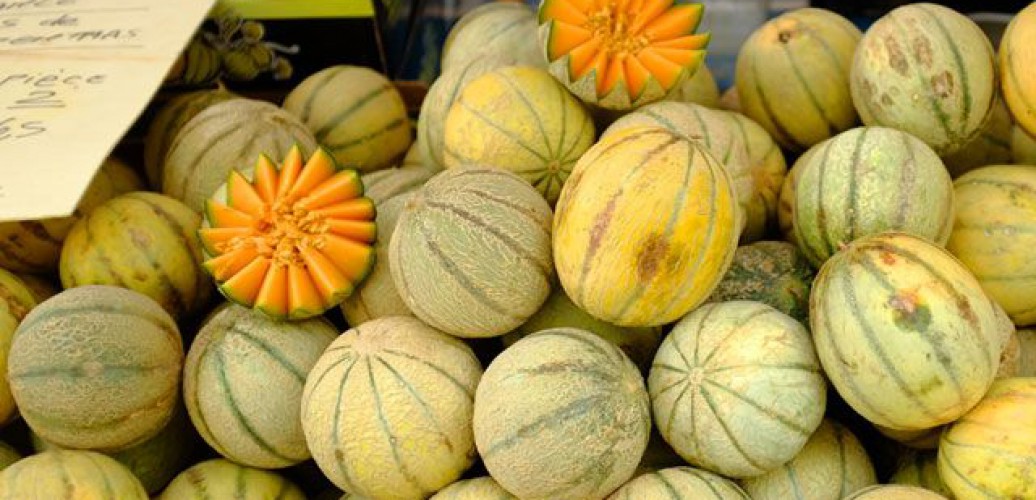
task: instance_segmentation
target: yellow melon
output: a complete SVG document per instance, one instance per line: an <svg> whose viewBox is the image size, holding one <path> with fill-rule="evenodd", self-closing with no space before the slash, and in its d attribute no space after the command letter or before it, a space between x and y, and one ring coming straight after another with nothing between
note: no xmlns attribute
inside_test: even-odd
<svg viewBox="0 0 1036 500"><path fill-rule="evenodd" d="M1002 36L999 49L999 63L1001 87L1007 104L1018 125L1031 135L1036 135L1036 77L1031 69L1036 65L1036 5L1031 4L1015 15Z"/></svg>
<svg viewBox="0 0 1036 500"><path fill-rule="evenodd" d="M4 469L0 476L0 498L12 500L112 499L125 500L148 500L148 495L138 479L123 465L111 458L95 452L75 450L52 450L27 457Z"/></svg>
<svg viewBox="0 0 1036 500"><path fill-rule="evenodd" d="M502 488L495 480L490 477L480 477L471 479L459 481L441 490L430 498L430 500L517 500L517 498Z"/></svg>
<svg viewBox="0 0 1036 500"><path fill-rule="evenodd" d="M224 459L211 459L199 463L185 470L175 477L156 500L178 500L247 499L306 500L305 496L300 488L280 475L270 471L242 466Z"/></svg>

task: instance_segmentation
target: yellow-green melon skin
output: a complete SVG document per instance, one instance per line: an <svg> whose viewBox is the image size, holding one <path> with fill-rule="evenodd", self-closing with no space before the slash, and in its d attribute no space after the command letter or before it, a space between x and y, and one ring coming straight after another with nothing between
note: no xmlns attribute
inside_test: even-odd
<svg viewBox="0 0 1036 500"><path fill-rule="evenodd" d="M521 325L538 310L550 294L554 271L551 254L551 209L541 195L530 185L516 175L506 171L487 167L452 168L434 177L404 204L389 245L389 266L397 291L413 314L429 325L452 335L463 337L490 337L502 335Z"/></svg>
<svg viewBox="0 0 1036 500"><path fill-rule="evenodd" d="M579 308L565 293L560 287L553 291L541 308L522 325L502 338L505 348L525 337L541 330L564 327L581 329L595 334L616 345L646 374L663 335L663 329L659 327L633 328L614 325L598 319Z"/></svg>
<svg viewBox="0 0 1036 500"><path fill-rule="evenodd" d="M654 359L648 379L655 422L661 434L677 453L692 465L733 478L757 477L793 459L821 423L826 405L826 384L808 332L799 322L763 303L748 301L732 301L704 305L680 320L663 342Z"/></svg>
<svg viewBox="0 0 1036 500"><path fill-rule="evenodd" d="M1036 135L1036 77L1032 73L1032 68L1036 63L1036 11L1036 7L1031 4L1015 15L1009 24L1001 39L998 57L1001 88L1010 111L1019 127L1031 135Z"/></svg>
<svg viewBox="0 0 1036 500"><path fill-rule="evenodd" d="M1012 163L1012 132L1014 128L1014 123L1003 99L997 93L994 97L994 103L988 121L974 138L953 154L947 155L942 158L947 169L953 178L957 178L969 171L983 166Z"/></svg>
<svg viewBox="0 0 1036 500"><path fill-rule="evenodd" d="M626 129L648 126L664 128L689 140L698 140L724 166L732 179L734 188L740 211L740 224L745 224L749 206L756 193L755 182L743 137L736 129L736 125L730 115L692 103L664 101L642 107L616 120L602 135L602 139Z"/></svg>
<svg viewBox="0 0 1036 500"><path fill-rule="evenodd" d="M0 442L0 471L2 471L11 465L23 458L19 452L7 443Z"/></svg>
<svg viewBox="0 0 1036 500"><path fill-rule="evenodd" d="M935 492L920 487L901 485L874 485L860 490L844 498L843 500L947 500L947 498Z"/></svg>
<svg viewBox="0 0 1036 500"><path fill-rule="evenodd" d="M753 500L840 500L852 492L877 483L875 471L867 452L848 428L832 420L824 420L799 453L789 462L763 475L741 480L740 484Z"/></svg>
<svg viewBox="0 0 1036 500"><path fill-rule="evenodd" d="M371 272L342 304L341 309L349 325L355 326L374 319L390 316L412 316L413 314L396 287L390 268L389 243L404 207L413 196L413 192L406 192L376 204L376 216L375 221L380 235L375 243L375 263Z"/></svg>
<svg viewBox="0 0 1036 500"><path fill-rule="evenodd" d="M182 340L175 322L157 303L138 293L118 287L92 285L69 289L40 304L25 317L15 333L8 360L7 372L14 398L22 417L31 429L42 438L64 448L86 449L113 452L134 446L154 436L169 422L178 399L183 355Z"/></svg>
<svg viewBox="0 0 1036 500"><path fill-rule="evenodd" d="M735 84L721 94L720 103L721 109L740 113L743 112L740 100L740 96Z"/></svg>
<svg viewBox="0 0 1036 500"><path fill-rule="evenodd" d="M733 119L735 135L739 135L746 148L749 171L754 183L753 194L746 207L746 225L741 237L742 244L760 240L768 233L770 228L777 221L778 199L788 168L783 154L779 146L767 132L755 121L739 113L726 111L727 116Z"/></svg>
<svg viewBox="0 0 1036 500"><path fill-rule="evenodd" d="M241 98L233 98L208 107L182 126L170 145L162 166L162 193L179 200L200 214L205 203L227 179L231 170L238 169L250 178L260 154L275 159L284 158L293 145L298 144L306 157L319 146L307 126L292 114L268 102Z"/></svg>
<svg viewBox="0 0 1036 500"><path fill-rule="evenodd" d="M1032 165L1036 164L1036 139L1020 127L1015 124L1012 128L1010 137L1012 162L1016 164L1025 164Z"/></svg>
<svg viewBox="0 0 1036 500"><path fill-rule="evenodd" d="M923 142L907 133L884 127L858 127L835 136L803 164L794 192L793 207L795 240L803 254L818 268L840 248L858 238L886 231L901 231L916 235L943 246L948 238L953 224L954 190L952 180L938 156Z"/></svg>
<svg viewBox="0 0 1036 500"><path fill-rule="evenodd" d="M254 499L305 500L305 496L300 488L275 472L239 465L224 459L212 459L196 464L177 475L156 499L161 500Z"/></svg>
<svg viewBox="0 0 1036 500"><path fill-rule="evenodd" d="M604 497L631 478L646 447L651 427L650 404L640 371L617 347L592 333L574 328L557 328L538 332L517 342L495 358L488 367L476 391L473 425L476 445L484 464L492 477L509 492L522 499L569 500Z"/></svg>
<svg viewBox="0 0 1036 500"><path fill-rule="evenodd" d="M423 165L415 165L379 170L361 175L361 181L364 187L364 196L369 198L376 204L381 204L389 199L421 187L430 179L443 170Z"/></svg>
<svg viewBox="0 0 1036 500"><path fill-rule="evenodd" d="M1017 337L1019 341L1019 357L1017 373L1016 375L1020 377L1036 377L1036 330L1030 329L1021 329L1017 331Z"/></svg>
<svg viewBox="0 0 1036 500"><path fill-rule="evenodd" d="M975 276L986 291L1007 313L1016 325L1025 326L1036 324L1036 264L1031 257L1031 250L1036 241L1036 234L1031 233L1036 224L1036 166L1008 165L993 165L971 171L954 181L955 222L947 247Z"/></svg>
<svg viewBox="0 0 1036 500"><path fill-rule="evenodd" d="M72 216L34 220L0 222L0 268L13 272L24 273L53 274L58 268L63 242L76 221L88 214L96 207L112 198L128 192L144 189L144 183L132 167L114 158L108 158L103 163L80 199Z"/></svg>
<svg viewBox="0 0 1036 500"><path fill-rule="evenodd" d="M546 67L546 61L537 42L537 23L535 13L528 6L518 2L492 2L476 7L465 14L450 30L442 48L440 64L443 74L472 60L481 57L513 59L518 64Z"/></svg>
<svg viewBox="0 0 1036 500"><path fill-rule="evenodd" d="M709 302L720 302L736 300L748 300L762 302L807 325L810 290L815 273L811 265L792 243L777 241L761 241L752 244L741 246L736 249L734 259L726 274L709 298Z"/></svg>
<svg viewBox="0 0 1036 500"><path fill-rule="evenodd" d="M555 264L563 289L578 306L597 318L621 326L651 327L671 323L705 301L730 265L741 229L732 178L722 164L702 145L658 127L638 127L619 130L597 143L580 159L558 202L553 224L553 244Z"/></svg>
<svg viewBox="0 0 1036 500"><path fill-rule="evenodd" d="M939 474L936 452L925 452L923 453L911 453L904 457L890 478L888 483L920 487L935 492L948 498L952 498L953 494L945 484Z"/></svg>
<svg viewBox="0 0 1036 500"><path fill-rule="evenodd" d="M62 289L51 277L25 273L17 273L16 276L26 287L31 292L37 303L41 302L59 293Z"/></svg>
<svg viewBox="0 0 1036 500"><path fill-rule="evenodd" d="M828 377L841 396L855 411L874 424L898 430L923 430L954 421L978 403L992 381L998 367L1002 340L996 313L975 278L950 253L928 241L903 233L887 232L859 239L827 261L817 274L811 297L810 324L819 357Z"/></svg>
<svg viewBox="0 0 1036 500"><path fill-rule="evenodd" d="M283 108L298 118L309 128L317 142L331 153L337 162L363 172L376 170L394 165L405 155L412 142L412 128L403 99L396 87L383 75L367 67L339 65L323 69L306 78L285 97Z"/></svg>
<svg viewBox="0 0 1036 500"><path fill-rule="evenodd" d="M755 31L744 43L738 55L735 77L742 112L760 124L784 147L793 151L801 151L854 126L858 120L849 88L849 75L854 53L861 38L861 32L847 19L831 11L818 8L800 8L783 14L769 21Z"/></svg>
<svg viewBox="0 0 1036 500"><path fill-rule="evenodd" d="M445 127L448 113L467 85L482 75L499 68L519 64L515 58L505 53L498 56L486 55L471 58L458 66L442 72L429 88L423 100L417 123L417 131L419 155L424 162L440 169L446 168L445 151Z"/></svg>
<svg viewBox="0 0 1036 500"><path fill-rule="evenodd" d="M234 304L226 304L205 321L192 344L185 361L183 390L184 398L192 422L205 441L224 457L242 465L267 469L281 468L294 465L310 458L299 414L303 388L307 374L339 332L323 317L294 322L278 322Z"/></svg>
<svg viewBox="0 0 1036 500"><path fill-rule="evenodd" d="M712 500L749 500L754 498L732 481L707 471L690 467L672 467L638 476L610 495L607 500L633 500L670 498L679 499Z"/></svg>
<svg viewBox="0 0 1036 500"><path fill-rule="evenodd" d="M358 496L383 499L421 499L454 482L472 465L475 455L472 419L475 391L483 371L472 350L461 341L426 325L411 317L386 317L366 322L342 334L325 351L307 377L301 408L302 425L307 444L318 466L335 485L345 491Z"/></svg>
<svg viewBox="0 0 1036 500"><path fill-rule="evenodd" d="M994 104L996 78L992 47L987 36L971 19L949 8L930 3L915 3L896 8L877 20L862 37L853 60L850 81L853 102L864 124L898 129L918 137L941 155L953 154L969 142L981 131Z"/></svg>
<svg viewBox="0 0 1036 500"><path fill-rule="evenodd" d="M694 73L681 84L677 86L666 96L665 100L693 103L714 109L721 109L719 88L713 75L705 64L701 64Z"/></svg>
<svg viewBox="0 0 1036 500"><path fill-rule="evenodd" d="M459 481L441 490L430 498L430 500L517 500L517 498L505 490L491 477L479 477L471 479Z"/></svg>
<svg viewBox="0 0 1036 500"><path fill-rule="evenodd" d="M798 184L805 166L818 151L824 148L829 139L811 147L800 155L789 169L782 183L778 200L777 217L779 233L787 241L797 245L795 222L795 202Z"/></svg>
<svg viewBox="0 0 1036 500"><path fill-rule="evenodd" d="M187 466L199 443L186 409L183 404L177 404L170 422L155 436L138 445L107 455L128 468L141 483L149 494L157 494L181 471ZM38 453L61 448L42 439L33 432L31 439L34 450Z"/></svg>
<svg viewBox="0 0 1036 500"><path fill-rule="evenodd" d="M447 168L469 165L482 165L495 167L515 173L537 188L551 205L555 203L573 167L580 157L594 142L595 128L590 115L579 101L571 95L546 70L528 66L505 66L487 72L466 84L446 115L443 141L444 163Z"/></svg>
<svg viewBox="0 0 1036 500"><path fill-rule="evenodd" d="M146 295L157 302L176 319L186 319L199 314L208 305L214 286L201 266L203 257L197 234L202 218L184 204L170 197L150 192L139 191L122 195L106 202L78 221L69 233L63 246L60 264L61 283L66 289L86 285L107 285L124 287Z"/></svg>
<svg viewBox="0 0 1036 500"><path fill-rule="evenodd" d="M977 405L945 431L940 440L938 455L939 474L957 499L964 500L995 498L1035 498L1036 492L1036 431L1031 424L1033 416L1036 412L1036 377L1020 377L997 380Z"/></svg>
<svg viewBox="0 0 1036 500"><path fill-rule="evenodd" d="M149 124L144 141L144 170L149 186L157 190L161 189L163 161L171 143L181 128L191 119L204 109L214 104L236 97L236 95L221 88L213 90L201 90L178 95L172 98L159 109Z"/></svg>
<svg viewBox="0 0 1036 500"><path fill-rule="evenodd" d="M913 430L902 430L889 428L879 425L874 425L880 434L906 447L919 450L933 450L937 448L940 436L945 426L939 426L927 429Z"/></svg>
<svg viewBox="0 0 1036 500"><path fill-rule="evenodd" d="M8 358L15 332L23 318L37 305L38 301L23 281L10 272L0 269L0 425L4 425L14 419L17 414L17 407L8 380Z"/></svg>
<svg viewBox="0 0 1036 500"><path fill-rule="evenodd" d="M53 450L29 456L0 471L0 499L7 500L54 499L95 499L148 500L148 495L138 479L124 466L113 459L96 452L76 450Z"/></svg>

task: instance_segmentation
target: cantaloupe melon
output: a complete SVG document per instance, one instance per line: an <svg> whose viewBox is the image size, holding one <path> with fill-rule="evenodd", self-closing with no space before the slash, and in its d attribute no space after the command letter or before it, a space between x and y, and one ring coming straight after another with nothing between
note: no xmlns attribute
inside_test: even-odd
<svg viewBox="0 0 1036 500"><path fill-rule="evenodd" d="M1036 378L1021 377L997 380L977 405L950 426L940 439L938 458L939 475L957 498L964 500L980 498L1031 498L1036 497L1036 454L1036 431L1031 424L1033 416L1036 412Z"/></svg>
<svg viewBox="0 0 1036 500"><path fill-rule="evenodd" d="M860 490L844 498L843 500L947 500L947 498L937 493L920 487L900 485L874 485Z"/></svg>
<svg viewBox="0 0 1036 500"><path fill-rule="evenodd" d="M921 2L897 7L878 19L865 33L854 56L849 79L853 102L864 124L898 129L915 136L929 145L940 155L953 154L979 134L994 104L996 78L992 46L988 38L975 22L964 15L944 6Z"/></svg>
<svg viewBox="0 0 1036 500"><path fill-rule="evenodd" d="M753 498L735 483L730 480L704 470L687 467L675 467L660 470L638 476L608 496L608 500L633 500L663 498L714 500L748 500Z"/></svg>
<svg viewBox="0 0 1036 500"><path fill-rule="evenodd" d="M740 135L746 148L750 174L754 182L753 196L747 204L745 228L741 236L742 243L756 241L764 238L777 220L778 198L788 169L783 153L778 145L769 134L758 123L739 113L727 111L726 115L733 119L735 135Z"/></svg>
<svg viewBox="0 0 1036 500"><path fill-rule="evenodd" d="M359 177L364 187L364 195L372 200L376 204L380 204L395 196L408 192L423 186L425 182L443 169L422 165L416 166L406 166L380 170L364 174Z"/></svg>
<svg viewBox="0 0 1036 500"><path fill-rule="evenodd" d="M540 309L527 321L513 331L502 337L504 346L508 347L524 337L539 331L553 328L568 327L589 331L616 345L646 374L663 335L663 329L659 327L631 328L617 326L595 318L575 305L559 286L552 293Z"/></svg>
<svg viewBox="0 0 1036 500"><path fill-rule="evenodd" d="M144 141L144 170L149 186L154 189L160 190L163 176L161 170L165 156L171 143L181 128L191 119L203 110L211 105L237 97L236 95L222 88L211 90L200 90L177 95L164 104L150 121Z"/></svg>
<svg viewBox="0 0 1036 500"><path fill-rule="evenodd" d="M157 302L177 320L195 316L208 306L213 290L212 282L201 267L202 254L197 235L201 222L200 216L184 204L170 197L150 192L139 191L122 195L107 201L76 222L63 244L60 266L61 283L66 289L86 285L107 285L124 287L146 295Z"/></svg>
<svg viewBox="0 0 1036 500"><path fill-rule="evenodd" d="M1017 376L1022 377L1036 377L1036 330L1030 329L1022 329L1017 331L1017 337L1019 341L1019 358Z"/></svg>
<svg viewBox="0 0 1036 500"><path fill-rule="evenodd" d="M622 326L657 326L673 322L706 300L730 265L740 230L733 181L721 163L702 145L660 127L645 127L620 130L599 142L580 159L559 200L554 218L553 241L555 263L562 287L577 305L598 318Z"/></svg>
<svg viewBox="0 0 1036 500"><path fill-rule="evenodd" d="M4 442L0 442L0 472L24 457L12 446Z"/></svg>
<svg viewBox="0 0 1036 500"><path fill-rule="evenodd" d="M544 69L526 66L506 66L491 70L472 80L463 88L446 115L443 133L443 160L447 168L469 165L491 166L516 173L538 189L553 206L576 161L594 142L595 131L592 119L581 103L573 97Z"/></svg>
<svg viewBox="0 0 1036 500"><path fill-rule="evenodd" d="M708 302L720 302L736 300L748 300L762 302L794 318L804 324L808 324L810 290L815 272L810 264L792 243L778 241L762 241L736 248L732 264L710 297Z"/></svg>
<svg viewBox="0 0 1036 500"><path fill-rule="evenodd" d="M939 475L936 451L931 452L919 452L909 453L902 457L895 470L889 479L888 483L920 487L940 494L952 499L953 494L945 484Z"/></svg>
<svg viewBox="0 0 1036 500"><path fill-rule="evenodd" d="M975 278L949 252L924 239L903 233L882 233L858 239L827 261L817 274L811 298L810 323L817 350L826 374L840 395L855 411L873 423L899 430L923 430L954 421L973 407L987 390L997 370L1002 340L994 309Z"/></svg>
<svg viewBox="0 0 1036 500"><path fill-rule="evenodd" d="M69 289L40 304L25 317L15 334L8 359L7 371L13 395L21 415L33 432L61 447L117 451L136 445L154 436L169 422L178 399L183 353L182 340L175 321L154 301L136 292L112 286L91 285Z"/></svg>
<svg viewBox="0 0 1036 500"><path fill-rule="evenodd" d="M327 348L307 377L301 405L302 425L307 444L318 466L336 486L357 496L390 499L420 499L456 481L475 459L475 446L472 431L472 415L475 393L482 371L477 358L467 345L410 317L387 317L366 322L342 334Z"/></svg>
<svg viewBox="0 0 1036 500"><path fill-rule="evenodd" d="M226 180L232 170L241 170L250 175L260 154L273 158L282 159L294 145L298 144L307 156L317 148L317 141L307 127L292 114L268 102L249 99L235 98L209 106L183 125L169 146L161 169L163 174L162 193L177 199L199 213L204 209L205 202Z"/></svg>
<svg viewBox="0 0 1036 500"><path fill-rule="evenodd" d="M11 465L0 473L0 499L11 500L45 499L49 500L70 499L98 499L147 500L148 496L140 482L126 467L111 458L95 452L82 450L53 450L30 456Z"/></svg>
<svg viewBox="0 0 1036 500"><path fill-rule="evenodd" d="M717 83L709 68L702 63L691 76L671 91L665 98L667 100L694 103L713 109L720 109L720 95Z"/></svg>
<svg viewBox="0 0 1036 500"><path fill-rule="evenodd" d="M748 301L732 301L704 305L680 320L663 342L653 362L648 381L655 422L666 441L690 464L733 478L758 476L779 467L796 456L821 423L826 405L826 385L808 331L792 318L763 303Z"/></svg>
<svg viewBox="0 0 1036 500"><path fill-rule="evenodd" d="M711 39L709 34L696 33L705 6L699 3L682 2L674 3L670 0L652 0L634 3L605 0L586 1L576 0L547 0L540 3L538 15L540 42L552 73L574 94L587 103L607 110L628 110L662 99L696 71L703 63L706 47Z"/></svg>
<svg viewBox="0 0 1036 500"><path fill-rule="evenodd" d="M1036 136L1036 79L1030 70L1036 63L1036 8L1031 4L1014 15L1000 41L998 58L1001 88L1010 111L1018 125L1029 134Z"/></svg>
<svg viewBox="0 0 1036 500"><path fill-rule="evenodd" d="M535 188L514 174L493 167L451 168L430 180L406 202L389 244L389 266L396 288L409 309L424 322L449 334L465 337L489 337L502 335L522 324L537 311L549 295L554 272L551 256L551 209Z"/></svg>
<svg viewBox="0 0 1036 500"><path fill-rule="evenodd" d="M495 480L490 477L480 477L476 478L459 481L441 490L431 497L430 500L516 500L517 498L502 488Z"/></svg>
<svg viewBox="0 0 1036 500"><path fill-rule="evenodd" d="M303 386L310 369L338 333L330 322L321 317L295 322L274 321L235 304L226 304L206 319L194 340L186 357L184 371L183 396L193 424L207 443L223 456L241 465L269 469L291 466L310 458L299 415Z"/></svg>
<svg viewBox="0 0 1036 500"><path fill-rule="evenodd" d="M446 119L451 108L468 84L486 73L502 67L520 64L514 56L505 54L474 57L457 66L442 72L429 88L423 100L417 123L417 142L420 156L423 162L441 169L446 167L445 152L445 131Z"/></svg>
<svg viewBox="0 0 1036 500"><path fill-rule="evenodd" d="M0 426L9 422L17 415L17 408L8 381L7 361L15 331L22 320L39 302L32 293L18 277L0 268Z"/></svg>
<svg viewBox="0 0 1036 500"><path fill-rule="evenodd" d="M57 272L62 244L67 234L78 219L88 214L96 207L108 200L122 194L143 189L145 184L130 166L114 158L109 158L104 161L77 205L73 216L35 220L0 222L0 268L14 272L49 274Z"/></svg>
<svg viewBox="0 0 1036 500"><path fill-rule="evenodd" d="M1015 323L1021 326L1036 324L1036 263L1030 258L1032 246L1036 241L1036 166L994 165L973 170L954 181L955 222L947 247L975 276L988 294L1000 304Z"/></svg>
<svg viewBox="0 0 1036 500"><path fill-rule="evenodd" d="M649 402L643 379L635 365L617 347L592 333L572 328L557 328L538 332L517 342L494 359L487 369L476 391L473 427L478 452L491 476L506 490L522 499L567 500L603 497L627 481L633 474L646 447L651 426Z"/></svg>
<svg viewBox="0 0 1036 500"><path fill-rule="evenodd" d="M367 67L344 65L338 65L323 69L309 76L296 86L284 99L283 108L295 116L309 128L317 142L329 151L338 163L363 171L371 171L392 166L404 157L412 141L412 128L403 99L396 87L383 75Z"/></svg>
<svg viewBox="0 0 1036 500"><path fill-rule="evenodd" d="M443 73L464 65L473 59L481 57L513 59L516 63L530 65L545 66L546 62L539 46L535 41L537 27L535 13L526 5L520 3L490 2L474 8L464 14L450 30L442 48L440 66Z"/></svg>
<svg viewBox="0 0 1036 500"><path fill-rule="evenodd" d="M305 500L306 496L298 486L274 472L260 469L242 466L224 459L211 459L196 464L177 475L156 500L189 500L228 499L247 499Z"/></svg>
<svg viewBox="0 0 1036 500"><path fill-rule="evenodd" d="M737 59L735 81L743 113L760 124L784 147L790 150L800 151L850 128L856 124L857 116L849 89L849 75L854 53L862 33L851 21L829 10L817 8L801 8L784 13L770 20L754 31L741 47Z"/></svg>
<svg viewBox="0 0 1036 500"><path fill-rule="evenodd" d="M973 169L989 165L1012 163L1011 139L1014 125L1010 114L1003 100L997 92L994 99L994 103L987 122L976 136L954 153L943 157L944 164L952 177L956 178Z"/></svg>
<svg viewBox="0 0 1036 500"><path fill-rule="evenodd" d="M818 267L841 247L860 237L885 231L897 230L920 236L940 245L945 244L953 224L953 183L941 160L925 143L907 133L884 127L858 127L835 136L803 164L794 191L793 207L795 240L802 253Z"/></svg>
<svg viewBox="0 0 1036 500"><path fill-rule="evenodd" d="M867 452L852 432L846 427L832 420L824 420L802 449L791 461L763 475L744 479L739 482L753 500L840 500L852 492L877 483L875 471Z"/></svg>

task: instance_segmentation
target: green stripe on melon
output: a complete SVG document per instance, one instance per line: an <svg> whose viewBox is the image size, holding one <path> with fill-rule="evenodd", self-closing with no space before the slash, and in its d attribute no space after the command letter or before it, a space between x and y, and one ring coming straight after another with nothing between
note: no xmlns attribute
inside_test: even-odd
<svg viewBox="0 0 1036 500"><path fill-rule="evenodd" d="M557 328L538 332L517 342L495 358L486 370L475 395L474 434L479 453L490 474L507 490L519 497L564 500L603 497L627 481L633 474L646 447L651 426L648 396L638 369L617 347L592 333L572 328ZM543 459L545 450L549 450L549 460Z"/></svg>
<svg viewBox="0 0 1036 500"><path fill-rule="evenodd" d="M867 452L858 440L848 428L831 420L824 420L799 453L789 462L760 476L743 479L739 482L753 500L799 500L822 499L839 500L851 493L877 483L875 471Z"/></svg>
<svg viewBox="0 0 1036 500"><path fill-rule="evenodd" d="M139 480L124 466L111 458L96 452L82 450L54 450L37 454L23 459L4 469L0 476L0 499L11 500L47 499L52 500L89 498L96 499L145 500L149 498Z"/></svg>
<svg viewBox="0 0 1036 500"><path fill-rule="evenodd" d="M301 404L302 425L307 444L318 466L337 487L356 495L375 498L423 498L457 480L473 462L475 447L471 429L473 401L482 370L472 350L464 343L424 324L414 318L398 316L371 320L342 334L325 351L307 377Z"/></svg>
<svg viewBox="0 0 1036 500"><path fill-rule="evenodd" d="M126 194L108 201L77 222L69 233L62 249L60 272L62 285L66 288L88 285L108 285L124 287L146 295L156 301L176 319L185 319L200 313L207 305L213 289L211 280L201 267L202 255L196 233L201 223L200 216L178 200L160 194L140 191Z"/></svg>
<svg viewBox="0 0 1036 500"><path fill-rule="evenodd" d="M953 154L943 156L943 160L952 177L956 178L971 170L989 165L1012 163L1012 132L1014 124L1008 109L1002 97L997 93L994 97L994 103L988 120L983 126L980 132L970 141Z"/></svg>
<svg viewBox="0 0 1036 500"><path fill-rule="evenodd" d="M267 102L249 99L235 98L209 106L183 125L170 145L162 167L162 192L183 202L198 213L203 210L205 201L225 182L230 171L236 169L247 173L249 178L261 153L271 158L284 158L293 145L298 144L307 158L317 147L317 141L303 123L290 113Z"/></svg>
<svg viewBox="0 0 1036 500"><path fill-rule="evenodd" d="M973 276L947 251L919 237L891 232L860 238L828 260L819 272L812 290L810 323L819 356L826 374L840 395L855 411L874 424L900 430L925 430L957 419L977 403L993 380L999 361L1001 336L994 308Z"/></svg>
<svg viewBox="0 0 1036 500"><path fill-rule="evenodd" d="M842 133L828 141L803 164L794 191L793 207L795 240L803 254L816 266L820 265L840 248L858 238L884 231L903 231L925 238L943 246L948 238L953 222L953 183L942 162L930 148L917 138L900 131L883 127L859 127Z"/></svg>
<svg viewBox="0 0 1036 500"><path fill-rule="evenodd" d="M295 500L305 500L306 496L298 486L278 474L271 471L242 466L224 459L211 459L196 464L177 475L156 500L164 500L252 499Z"/></svg>
<svg viewBox="0 0 1036 500"><path fill-rule="evenodd" d="M489 337L501 335L519 326L535 313L549 296L553 274L550 244L551 211L549 205L534 188L514 174L494 168L474 167L450 169L434 177L405 204L389 245L389 266L396 288L409 309L424 322L453 335L468 337Z"/></svg>
<svg viewBox="0 0 1036 500"><path fill-rule="evenodd" d="M843 500L946 500L946 497L939 494L923 488L913 486L899 485L874 485L859 490L844 498Z"/></svg>
<svg viewBox="0 0 1036 500"><path fill-rule="evenodd" d="M8 374L13 395L22 417L35 433L61 447L118 451L138 444L154 436L169 422L178 399L183 355L182 341L175 322L158 304L141 294L117 287L94 285L69 289L40 304L25 317L15 334L8 361Z"/></svg>
<svg viewBox="0 0 1036 500"><path fill-rule="evenodd" d="M693 103L714 109L720 109L720 95L717 83L711 72L705 64L700 64L693 74L676 87L666 96L665 100Z"/></svg>
<svg viewBox="0 0 1036 500"><path fill-rule="evenodd" d="M746 225L741 237L742 244L762 239L777 222L778 198L788 169L784 156L779 146L767 132L756 122L740 113L726 112L734 124L735 135L739 135L746 147L749 170L754 181L753 197L748 202L746 213Z"/></svg>
<svg viewBox="0 0 1036 500"><path fill-rule="evenodd" d="M430 500L517 500L517 498L506 491L491 477L479 477L475 478L459 481L441 490L430 498Z"/></svg>
<svg viewBox="0 0 1036 500"><path fill-rule="evenodd" d="M663 342L653 362L648 381L655 421L663 437L688 463L734 478L757 476L781 466L796 455L821 423L826 405L826 385L808 331L797 321L763 303L747 301L732 301L704 305L680 320Z"/></svg>
<svg viewBox="0 0 1036 500"><path fill-rule="evenodd" d="M610 495L607 500L672 499L719 500L748 500L752 498L738 485L726 478L704 470L684 466L664 469L638 476Z"/></svg>
<svg viewBox="0 0 1036 500"><path fill-rule="evenodd" d="M482 57L514 59L519 64L546 67L546 60L538 42L536 15L530 7L520 2L491 2L476 7L464 14L450 30L442 47L440 66L444 73L455 67L463 65L472 59Z"/></svg>
<svg viewBox="0 0 1036 500"><path fill-rule="evenodd" d="M18 277L0 268L0 425L10 422L18 413L8 380L8 357L15 332L23 318L36 306L38 302L29 289Z"/></svg>
<svg viewBox="0 0 1036 500"><path fill-rule="evenodd" d="M291 466L310 458L299 418L299 407L306 376L326 347L334 340L338 332L326 319L318 318L295 322L276 322L238 305L226 304L205 321L193 342L185 360L183 394L191 420L205 441L219 453L239 464L269 469Z"/></svg>
<svg viewBox="0 0 1036 500"><path fill-rule="evenodd" d="M395 86L381 74L363 66L339 65L324 69L306 78L285 97L283 108L297 117L311 130L316 140L332 154L338 163L363 171L371 171L391 166L404 156L411 143L411 126L404 101ZM275 159L282 156L269 155Z"/></svg>
<svg viewBox="0 0 1036 500"><path fill-rule="evenodd" d="M369 198L376 204L380 204L400 194L408 192L423 186L428 180L442 170L423 166L416 166L386 169L368 173L361 176L361 181L364 187L364 196Z"/></svg>
<svg viewBox="0 0 1036 500"><path fill-rule="evenodd" d="M849 20L831 11L817 8L801 8L783 14L769 21L752 33L738 53L735 81L743 112L762 126L785 148L800 151L854 126L858 118L849 91L850 65L862 33Z"/></svg>
<svg viewBox="0 0 1036 500"><path fill-rule="evenodd" d="M864 124L898 129L914 135L932 147L940 155L952 154L969 142L981 131L994 104L996 76L992 47L988 38L974 21L950 8L930 3L917 3L898 7L877 20L864 35L855 54L850 75L850 86L853 102Z"/></svg>
<svg viewBox="0 0 1036 500"><path fill-rule="evenodd" d="M163 105L151 120L144 139L144 169L149 185L156 190L161 189L163 161L170 145L181 128L191 119L206 108L214 104L236 97L234 94L222 89L196 91L176 96Z"/></svg>

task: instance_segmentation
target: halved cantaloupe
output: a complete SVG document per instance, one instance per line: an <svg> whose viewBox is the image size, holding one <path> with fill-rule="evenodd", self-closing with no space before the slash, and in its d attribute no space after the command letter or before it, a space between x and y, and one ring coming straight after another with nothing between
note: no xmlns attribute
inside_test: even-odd
<svg viewBox="0 0 1036 500"><path fill-rule="evenodd" d="M661 99L701 67L710 34L695 34L704 9L702 4L678 2L671 0L544 0L539 9L540 38L553 74L575 94L587 103L608 109L629 109Z"/></svg>
<svg viewBox="0 0 1036 500"><path fill-rule="evenodd" d="M204 225L198 234L208 257L203 266L214 277L221 292L230 300L278 319L301 319L319 315L342 302L368 274L374 263L372 244L376 237L374 202L363 195L363 185L356 170L341 168L327 151L319 148L305 163L300 149L297 145L287 155L280 168L266 156L261 156L256 164L252 181L236 170L231 172L228 180L206 204Z"/></svg>

